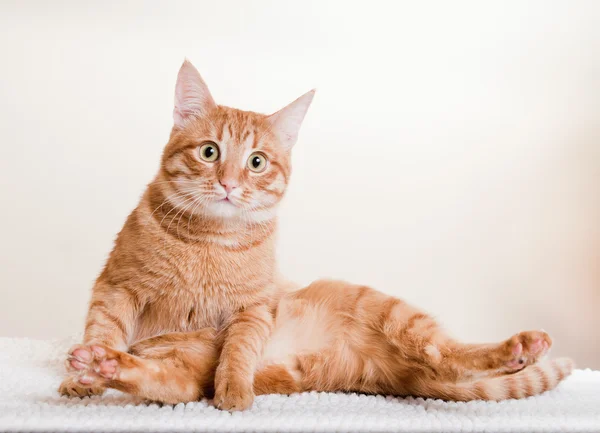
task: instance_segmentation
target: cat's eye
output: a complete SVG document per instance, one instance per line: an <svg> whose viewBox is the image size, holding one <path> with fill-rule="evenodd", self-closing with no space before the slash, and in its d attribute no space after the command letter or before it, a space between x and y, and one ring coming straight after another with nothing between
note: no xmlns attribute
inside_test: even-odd
<svg viewBox="0 0 600 433"><path fill-rule="evenodd" d="M208 142L200 146L199 153L202 160L209 162L213 162L218 159L220 154L219 149L217 144L212 142Z"/></svg>
<svg viewBox="0 0 600 433"><path fill-rule="evenodd" d="M257 173L263 172L266 168L267 164L267 159L265 155L259 152L256 152L251 154L247 162L247 165L250 170Z"/></svg>

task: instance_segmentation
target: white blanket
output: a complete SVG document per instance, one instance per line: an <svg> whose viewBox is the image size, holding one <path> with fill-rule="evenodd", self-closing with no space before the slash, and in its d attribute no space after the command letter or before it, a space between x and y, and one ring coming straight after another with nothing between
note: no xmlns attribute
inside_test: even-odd
<svg viewBox="0 0 600 433"><path fill-rule="evenodd" d="M206 401L173 406L150 404L115 391L110 391L101 397L74 399L59 396L56 390L64 372L63 363L66 351L73 341L69 340L52 341L0 338L0 432L25 431L171 432L208 431L220 432L231 431L281 431L432 432L544 432L557 431L580 432L600 432L600 371L578 370L555 390L533 398L500 402L482 402L458 403L416 398L398 398L350 394L308 393L287 396L275 395L258 397L252 409L245 412L232 414L215 409Z"/></svg>

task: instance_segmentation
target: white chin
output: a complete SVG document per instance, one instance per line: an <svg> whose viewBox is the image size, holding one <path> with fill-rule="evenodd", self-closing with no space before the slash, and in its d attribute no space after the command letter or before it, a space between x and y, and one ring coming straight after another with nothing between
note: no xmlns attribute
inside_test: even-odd
<svg viewBox="0 0 600 433"><path fill-rule="evenodd" d="M241 209L234 205L228 201L218 201L209 204L206 208L206 213L212 217L227 218L232 218L237 217L241 215Z"/></svg>

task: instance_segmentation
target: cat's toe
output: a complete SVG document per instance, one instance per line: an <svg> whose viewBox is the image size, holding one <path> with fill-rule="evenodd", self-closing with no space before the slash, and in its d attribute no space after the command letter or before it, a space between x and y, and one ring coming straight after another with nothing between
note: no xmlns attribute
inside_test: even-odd
<svg viewBox="0 0 600 433"><path fill-rule="evenodd" d="M90 351L89 347L85 346L78 346L70 352L71 356L83 362L88 362L92 360L93 356L92 352Z"/></svg>
<svg viewBox="0 0 600 433"><path fill-rule="evenodd" d="M538 338L531 342L531 343L528 348L528 350L532 355L536 356L540 356L540 357L545 355L549 349L549 343L540 338Z"/></svg>
<svg viewBox="0 0 600 433"><path fill-rule="evenodd" d="M83 363L75 359L72 358L67 360L68 363L67 368L70 370L83 370L87 368L88 364Z"/></svg>
<svg viewBox="0 0 600 433"><path fill-rule="evenodd" d="M116 359L111 359L107 360L104 360L99 363L95 371L103 377L109 379L113 379L117 373L119 364Z"/></svg>
<svg viewBox="0 0 600 433"><path fill-rule="evenodd" d="M106 357L107 353L106 349L102 346L97 345L94 345L90 346L90 349L93 354L95 359L100 360L104 359Z"/></svg>
<svg viewBox="0 0 600 433"><path fill-rule="evenodd" d="M527 331L517 334L507 341L510 353L510 358L505 364L508 369L515 371L519 370L527 366L535 363L544 356L545 356L551 347L552 341L548 334L543 331Z"/></svg>
<svg viewBox="0 0 600 433"><path fill-rule="evenodd" d="M94 357L93 353L89 347L82 345L77 345L72 347L69 351L67 359L65 364L67 371L72 372L79 372L84 370L88 368Z"/></svg>

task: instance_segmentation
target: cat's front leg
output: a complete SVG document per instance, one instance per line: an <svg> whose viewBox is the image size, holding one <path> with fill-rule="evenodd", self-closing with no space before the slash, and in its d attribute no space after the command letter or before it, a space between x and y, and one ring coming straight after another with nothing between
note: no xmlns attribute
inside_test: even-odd
<svg viewBox="0 0 600 433"><path fill-rule="evenodd" d="M262 354L266 342L270 336L273 328L273 316L271 310L268 306L262 305L249 308L237 314L227 332L215 378L215 405L221 409L234 411L247 409L252 405L254 398L253 383L255 370Z"/></svg>
<svg viewBox="0 0 600 433"><path fill-rule="evenodd" d="M69 375L61 384L59 388L59 394L74 397L79 397L102 394L104 390L102 387L96 387L82 386L81 376L78 372L83 371L88 364L93 361L93 354L89 348L90 344L100 344L120 350L126 350L130 337L134 331L134 326L139 310L139 301L132 291L125 288L119 288L98 282L94 288L87 318L83 345L76 345L70 348L67 359Z"/></svg>

